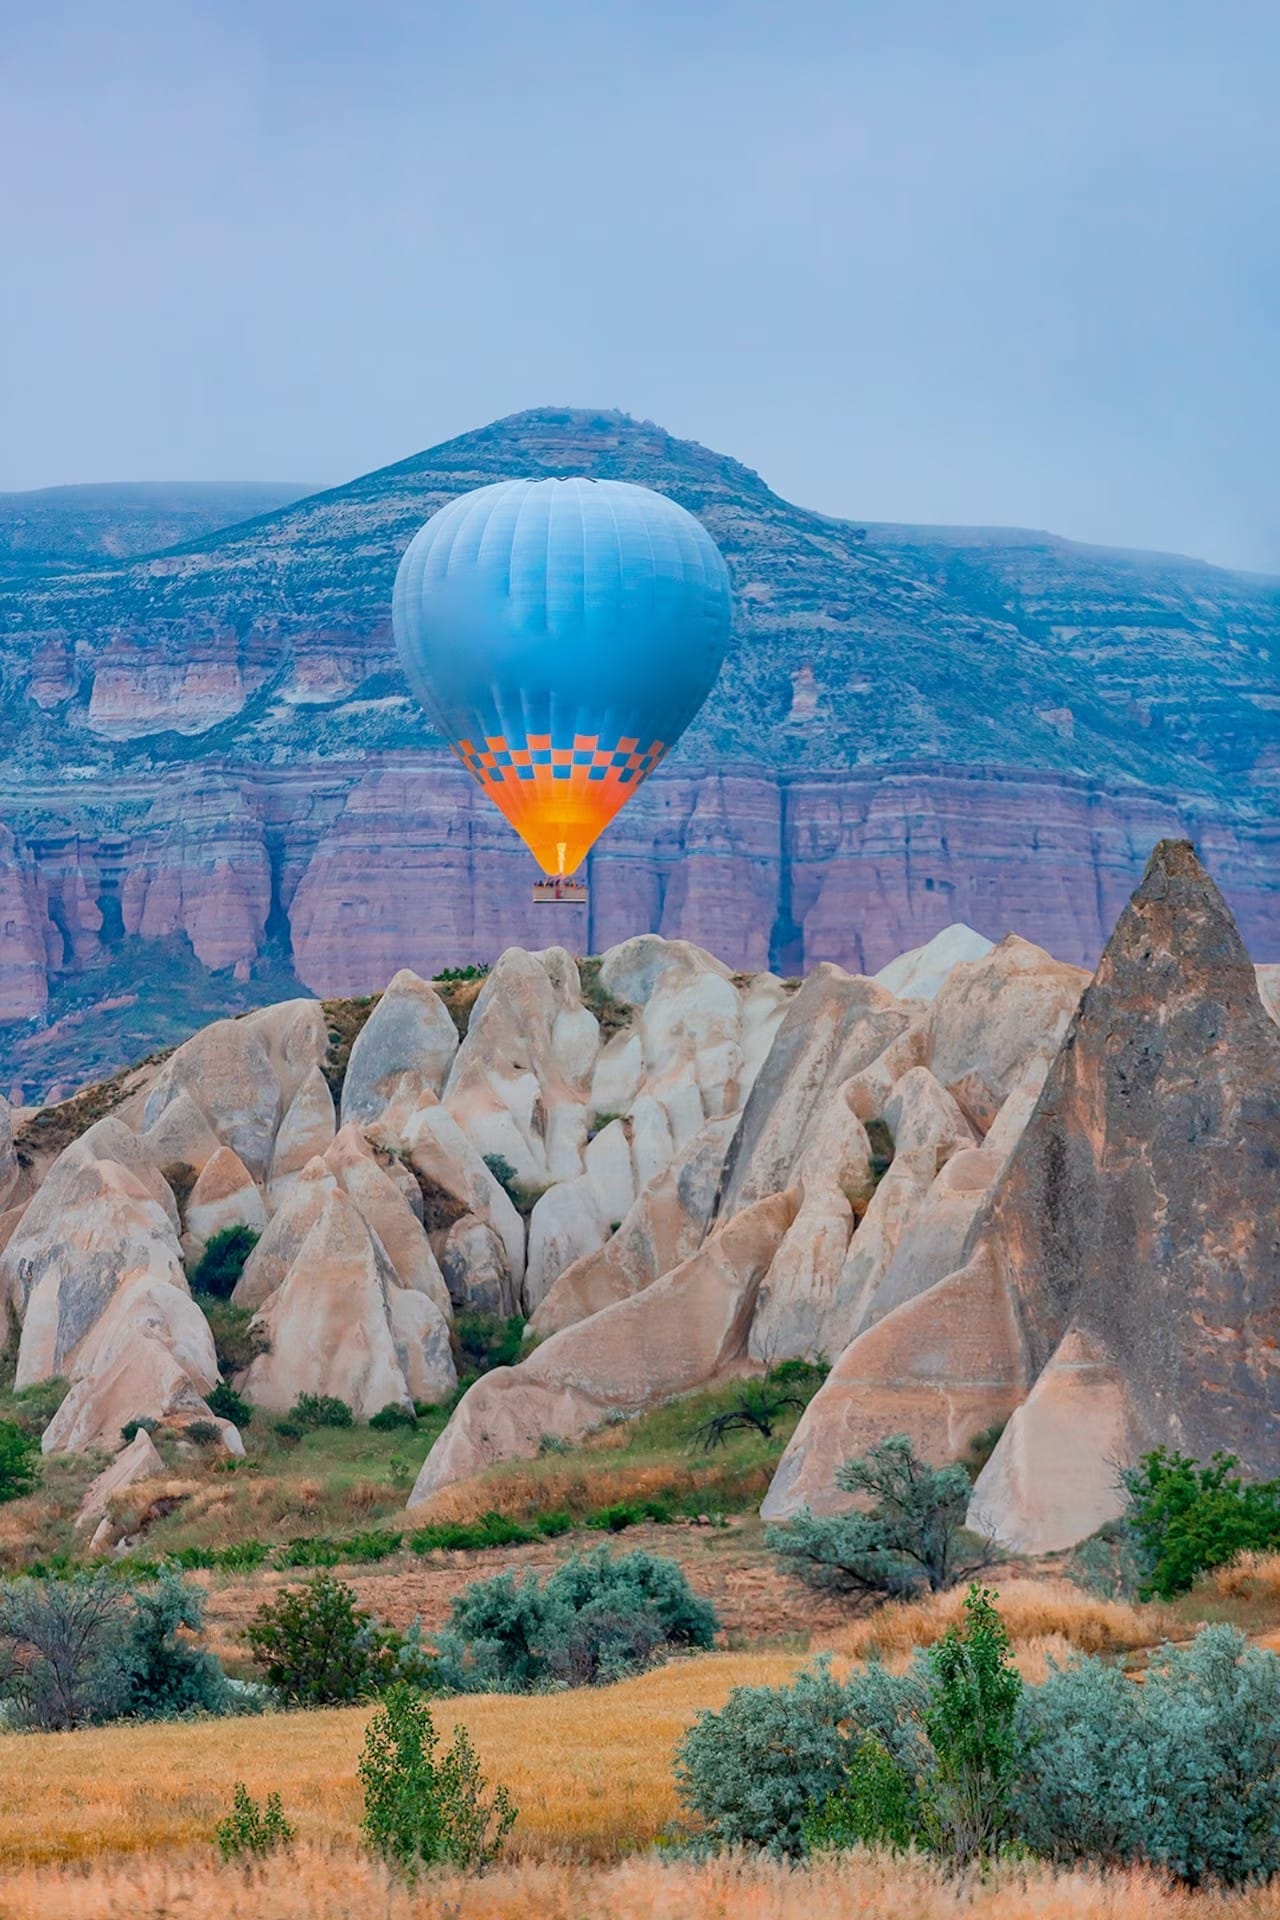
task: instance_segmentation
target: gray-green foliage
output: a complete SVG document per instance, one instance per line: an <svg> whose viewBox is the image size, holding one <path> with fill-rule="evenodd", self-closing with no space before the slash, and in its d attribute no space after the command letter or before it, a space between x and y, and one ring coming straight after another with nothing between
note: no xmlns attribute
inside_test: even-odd
<svg viewBox="0 0 1280 1920"><path fill-rule="evenodd" d="M866 1741L874 1741L904 1781L915 1781L927 1762L921 1719L928 1700L928 1671L919 1659L904 1675L893 1675L875 1661L842 1683L822 1660L800 1674L789 1687L736 1687L722 1710L702 1712L677 1747L675 1771L678 1796L714 1845L759 1847L778 1854L802 1854L807 1820L845 1785L852 1760Z"/></svg>
<svg viewBox="0 0 1280 1920"><path fill-rule="evenodd" d="M949 1588L989 1564L989 1550L966 1535L963 1527L973 1487L963 1465L934 1468L919 1460L905 1434L879 1441L864 1457L845 1462L835 1473L836 1486L866 1499L869 1507L838 1516L818 1516L805 1509L788 1525L768 1528L765 1539L809 1584L859 1595L886 1598Z"/></svg>
<svg viewBox="0 0 1280 1920"><path fill-rule="evenodd" d="M453 1600L449 1623L438 1639L438 1681L444 1690L462 1692L526 1692L554 1686L602 1683L643 1669L666 1647L710 1647L718 1625L713 1609L694 1594L677 1562L641 1551L615 1556L602 1548L588 1554L574 1555L543 1582L530 1572L520 1579L509 1573L473 1583Z"/></svg>
<svg viewBox="0 0 1280 1920"><path fill-rule="evenodd" d="M168 1571L150 1588L131 1589L103 1571L49 1580L23 1579L8 1583L0 1593L0 1693L11 1721L21 1727L60 1731L125 1717L153 1719L227 1710L233 1700L217 1661L179 1634L200 1629L204 1595Z"/></svg>
<svg viewBox="0 0 1280 1920"><path fill-rule="evenodd" d="M1030 1749L1015 1803L1021 1831L1033 1850L1058 1861L1148 1862L1194 1885L1211 1878L1234 1883L1280 1871L1280 1659L1250 1645L1233 1627L1209 1626L1185 1649L1163 1648L1140 1687L1098 1658L1079 1658L1024 1694L1019 1723Z"/></svg>
<svg viewBox="0 0 1280 1920"><path fill-rule="evenodd" d="M485 1801L486 1783L464 1727L455 1727L452 1745L441 1757L437 1753L439 1739L426 1700L409 1685L398 1683L388 1691L383 1706L370 1721L358 1770L365 1796L362 1828L370 1848L411 1882L425 1867L445 1863L470 1871L480 1870L495 1858L518 1814L501 1786Z"/></svg>

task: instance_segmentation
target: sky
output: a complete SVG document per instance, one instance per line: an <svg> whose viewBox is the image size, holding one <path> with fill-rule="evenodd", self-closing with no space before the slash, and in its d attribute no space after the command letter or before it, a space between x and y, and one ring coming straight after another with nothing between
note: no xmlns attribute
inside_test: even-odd
<svg viewBox="0 0 1280 1920"><path fill-rule="evenodd" d="M620 408L745 461L788 499L857 520L1016 525L1280 572L1280 114L1280 11L1271 0L1018 0L209 0L0 0L0 489L120 479L273 479L334 484L518 409L545 404Z"/></svg>

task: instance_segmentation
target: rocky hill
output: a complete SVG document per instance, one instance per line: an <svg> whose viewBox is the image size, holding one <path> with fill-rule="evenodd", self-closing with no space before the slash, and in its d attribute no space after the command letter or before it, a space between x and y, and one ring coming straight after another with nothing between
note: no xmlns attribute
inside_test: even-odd
<svg viewBox="0 0 1280 1920"><path fill-rule="evenodd" d="M835 1362L784 1451L764 1506L773 1516L840 1505L835 1466L888 1433L907 1432L931 1459L956 1459L979 1434L1008 1423L974 1492L975 1517L1016 1548L1049 1552L1078 1542L1116 1511L1115 1469L1155 1444L1236 1451L1253 1471L1275 1474L1280 1226L1272 1173L1280 1145L1280 967L1253 968L1223 899L1186 842L1158 846L1093 978L1014 934L995 944L959 925L869 979L822 963L800 983L731 969L691 944L643 934L580 966L562 949L508 950L486 978L439 988L404 970L361 1007L295 999L208 1026L173 1052L66 1108L17 1116L0 1143L0 1322L16 1343L16 1389L71 1382L42 1435L46 1453L116 1452L138 1421L242 1448L217 1387L221 1368L250 1406L286 1413L303 1394L337 1396L359 1420L454 1394L459 1313L528 1319L527 1357L479 1374L437 1434L408 1502L440 1514L458 1487L694 1392L791 1360ZM235 1363L224 1362L185 1271L229 1227L256 1235L230 1298L247 1323ZM145 1431L112 1470L125 1478L159 1471Z"/></svg>
<svg viewBox="0 0 1280 1920"><path fill-rule="evenodd" d="M1280 818L1280 584L1165 556L1112 553L1020 531L929 529L837 522L789 505L737 462L617 414L545 409L507 419L342 487L158 554L65 574L0 578L0 797L0 1021L10 1023L2 1083L37 1096L64 1082L70 1054L44 1026L134 994L116 1015L117 1064L153 1041L191 990L190 954L227 992L261 1000L291 980L324 994L369 991L405 964L424 974L554 938L573 952L599 951L647 928L706 944L738 968L801 973L823 959L871 970L959 918L997 939L1013 925L1070 961L1093 963L1156 838L1169 831L1193 837L1231 901L1256 957L1280 957L1280 887L1274 855ZM528 900L528 863L507 829L433 740L397 673L389 631L390 586L400 550L423 517L459 491L504 475L587 472L657 485L702 517L729 559L738 606L734 649L715 692L676 755L613 827L591 862L591 911L562 910L552 933Z"/></svg>
<svg viewBox="0 0 1280 1920"><path fill-rule="evenodd" d="M268 482L137 482L56 486L32 491L0 493L0 564L7 574L54 573L132 558L269 513L311 491L297 484Z"/></svg>

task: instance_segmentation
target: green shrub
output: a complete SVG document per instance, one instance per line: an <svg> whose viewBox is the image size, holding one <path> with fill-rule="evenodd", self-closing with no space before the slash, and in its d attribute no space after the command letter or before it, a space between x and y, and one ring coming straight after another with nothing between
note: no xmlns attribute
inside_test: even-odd
<svg viewBox="0 0 1280 1920"><path fill-rule="evenodd" d="M553 1685L595 1684L642 1670L665 1648L712 1645L717 1624L713 1609L695 1596L677 1562L640 1552L613 1558L603 1547L593 1553L571 1557L542 1583L531 1573L518 1580L511 1572L471 1584L452 1601L449 1623L437 1641L442 1686L460 1692L526 1692Z"/></svg>
<svg viewBox="0 0 1280 1920"><path fill-rule="evenodd" d="M931 1695L922 1720L932 1753L921 1803L921 1839L955 1868L996 1857L1012 1838L1011 1802L1023 1753L1015 1721L1023 1684L1011 1657L1007 1635L990 1591L974 1584L966 1597L963 1623L951 1626L926 1656L932 1679Z"/></svg>
<svg viewBox="0 0 1280 1920"><path fill-rule="evenodd" d="M676 1748L676 1793L714 1846L755 1847L777 1854L801 1855L808 1823L848 1785L851 1765L868 1740L875 1741L906 1783L915 1780L923 1770L927 1753L920 1723L928 1697L928 1675L919 1660L905 1675L894 1676L874 1661L842 1684L821 1660L786 1687L741 1687L733 1689L723 1710L702 1712ZM832 1807L829 1817L834 1823L842 1810Z"/></svg>
<svg viewBox="0 0 1280 1920"><path fill-rule="evenodd" d="M518 1814L504 1788L497 1787L487 1805L484 1798L487 1785L464 1727L455 1727L452 1747L437 1759L438 1737L427 1702L408 1685L398 1684L389 1689L384 1705L370 1720L358 1769L364 1792L363 1834L370 1849L411 1882L426 1867L445 1863L465 1871L479 1872L497 1856Z"/></svg>
<svg viewBox="0 0 1280 1920"><path fill-rule="evenodd" d="M174 1570L165 1567L152 1588L133 1593L127 1655L130 1674L129 1713L144 1719L173 1718L197 1712L216 1713L227 1711L231 1698L221 1667L212 1654L181 1635L199 1633L203 1627L205 1596L200 1588L183 1581Z"/></svg>
<svg viewBox="0 0 1280 1920"><path fill-rule="evenodd" d="M454 1320L454 1334L459 1350L461 1374L479 1374L495 1368L515 1365L522 1356L522 1344L525 1322L519 1315L506 1318L465 1309L457 1313Z"/></svg>
<svg viewBox="0 0 1280 1920"><path fill-rule="evenodd" d="M185 1437L194 1444L205 1446L220 1444L223 1436L221 1430L217 1424L211 1421L198 1419L187 1424L183 1430Z"/></svg>
<svg viewBox="0 0 1280 1920"><path fill-rule="evenodd" d="M966 1557L965 1518L971 1494L970 1478L962 1465L933 1469L917 1458L906 1435L879 1441L865 1457L846 1462L835 1473L836 1486L868 1500L869 1508L836 1516L816 1516L806 1509L788 1525L768 1528L765 1542L812 1585L866 1597L897 1597L949 1588L990 1563L989 1547L981 1545Z"/></svg>
<svg viewBox="0 0 1280 1920"><path fill-rule="evenodd" d="M200 1302L214 1339L215 1351L220 1372L228 1378L245 1371L253 1360L270 1349L269 1335L261 1323L256 1323L253 1310L234 1306L229 1300L217 1300L205 1295Z"/></svg>
<svg viewBox="0 0 1280 1920"><path fill-rule="evenodd" d="M1098 1658L1078 1658L1023 1695L1019 1721L1027 1751L1014 1810L1027 1841L1036 1852L1056 1861L1125 1865L1146 1863L1193 1886L1212 1880L1235 1884L1280 1872L1280 1659L1250 1645L1237 1630L1222 1625L1202 1628L1188 1649L1162 1648L1140 1687Z"/></svg>
<svg viewBox="0 0 1280 1920"><path fill-rule="evenodd" d="M1124 1525L1134 1544L1141 1575L1140 1597L1170 1599L1190 1589L1199 1574L1228 1562L1245 1549L1267 1551L1280 1546L1280 1481L1246 1482L1240 1476L1236 1457L1220 1451L1205 1465L1179 1453L1159 1449L1144 1457L1139 1468L1124 1474L1128 1501Z"/></svg>
<svg viewBox="0 0 1280 1920"><path fill-rule="evenodd" d="M269 1794L261 1808L250 1796L243 1782L237 1782L234 1791L232 1813L215 1826L214 1839L224 1861L263 1858L289 1844L294 1839L294 1829L284 1815L278 1793Z"/></svg>
<svg viewBox="0 0 1280 1920"><path fill-rule="evenodd" d="M127 1422L121 1429L121 1436L126 1445L131 1443L140 1431L152 1434L158 1430L159 1422L150 1416L140 1416Z"/></svg>
<svg viewBox="0 0 1280 1920"><path fill-rule="evenodd" d="M219 1231L210 1236L190 1276L192 1290L222 1300L229 1298L241 1276L244 1267L260 1236L254 1230L244 1225L235 1225Z"/></svg>
<svg viewBox="0 0 1280 1920"><path fill-rule="evenodd" d="M287 1703L303 1706L346 1704L368 1698L397 1677L397 1658L405 1644L403 1637L384 1627L357 1604L353 1589L323 1571L300 1587L289 1589L260 1607L246 1630L246 1641L266 1684Z"/></svg>
<svg viewBox="0 0 1280 1920"><path fill-rule="evenodd" d="M232 1386L220 1380L206 1396L206 1402L210 1409L218 1418L228 1420L239 1428L247 1427L252 1420L253 1408Z"/></svg>
<svg viewBox="0 0 1280 1920"><path fill-rule="evenodd" d="M15 1391L12 1396L12 1418L24 1434L33 1439L39 1439L68 1393L71 1384L63 1377L54 1377Z"/></svg>
<svg viewBox="0 0 1280 1920"><path fill-rule="evenodd" d="M304 1428L298 1421L286 1415L274 1422L274 1431L279 1438L288 1442L296 1442L304 1437Z"/></svg>
<svg viewBox="0 0 1280 1920"><path fill-rule="evenodd" d="M805 1397L771 1373L763 1377L742 1381L735 1390L731 1405L702 1423L693 1434L694 1445L707 1451L726 1443L731 1433L746 1430L754 1431L766 1440L772 1440L777 1424L790 1412L801 1412L806 1404Z"/></svg>
<svg viewBox="0 0 1280 1920"><path fill-rule="evenodd" d="M288 1415L289 1422L303 1432L325 1428L347 1428L353 1425L353 1414L349 1405L336 1396L305 1393L300 1395Z"/></svg>
<svg viewBox="0 0 1280 1920"><path fill-rule="evenodd" d="M36 1484L39 1449L32 1437L16 1422L9 1420L0 1420L0 1503L16 1499L30 1492Z"/></svg>
<svg viewBox="0 0 1280 1920"><path fill-rule="evenodd" d="M394 1402L388 1404L370 1417L368 1424L370 1428L379 1431L391 1431L403 1429L416 1430L418 1422L416 1410L405 1408Z"/></svg>
<svg viewBox="0 0 1280 1920"><path fill-rule="evenodd" d="M666 1497L619 1502L597 1511L586 1518L584 1524L592 1530L607 1531L615 1534L642 1523L667 1524L673 1520L676 1510L672 1501Z"/></svg>
<svg viewBox="0 0 1280 1920"><path fill-rule="evenodd" d="M805 1815L801 1829L802 1846L807 1853L844 1851L856 1846L884 1847L895 1853L905 1851L915 1843L919 1832L919 1794L881 1740L869 1734L851 1751L845 1778L837 1790Z"/></svg>

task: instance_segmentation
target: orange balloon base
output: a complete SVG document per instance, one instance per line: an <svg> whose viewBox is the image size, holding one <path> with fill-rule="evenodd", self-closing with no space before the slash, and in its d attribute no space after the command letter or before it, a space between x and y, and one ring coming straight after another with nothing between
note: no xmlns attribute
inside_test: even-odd
<svg viewBox="0 0 1280 1920"><path fill-rule="evenodd" d="M517 744L495 735L480 745L468 739L451 744L459 759L522 838L545 873L554 878L566 878L575 872L600 834L663 757L665 745L656 740L642 750L636 738L622 738L613 746L601 744L598 736L573 735L572 745L553 747L549 736L529 736Z"/></svg>

